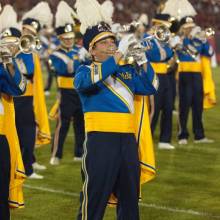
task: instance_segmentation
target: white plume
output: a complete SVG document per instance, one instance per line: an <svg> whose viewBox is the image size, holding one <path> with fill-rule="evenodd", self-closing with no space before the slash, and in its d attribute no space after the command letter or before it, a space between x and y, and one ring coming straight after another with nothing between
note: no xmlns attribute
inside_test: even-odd
<svg viewBox="0 0 220 220"><path fill-rule="evenodd" d="M104 2L103 3L101 6L101 9L103 14L106 15L111 19L113 17L114 11L114 6L112 2L113 1L107 0ZM111 23L111 20L110 21Z"/></svg>
<svg viewBox="0 0 220 220"><path fill-rule="evenodd" d="M112 20L109 14L104 14L106 13L105 10L103 10L100 4L95 0L77 0L75 6L77 10L77 14L81 24L80 30L83 35L85 33L87 28L94 26L98 24L103 21L104 22L109 24L109 26L112 22Z"/></svg>
<svg viewBox="0 0 220 220"><path fill-rule="evenodd" d="M174 17L180 20L181 19L187 16L195 16L197 14L191 3L187 0L168 0L165 4L165 6L162 12L164 15L164 13L169 14Z"/></svg>
<svg viewBox="0 0 220 220"><path fill-rule="evenodd" d="M55 28L56 27L63 26L68 23L71 24L75 24L74 20L73 19L75 13L74 11L66 2L62 1L58 4L57 9L57 11L55 16L56 20Z"/></svg>
<svg viewBox="0 0 220 220"><path fill-rule="evenodd" d="M149 23L148 15L144 13L142 14L141 15L138 20L139 23L146 25L150 24Z"/></svg>
<svg viewBox="0 0 220 220"><path fill-rule="evenodd" d="M25 18L30 18L35 19L39 21L41 25L42 26L47 25L45 26L50 26L52 25L53 15L50 8L48 3L46 2L41 2L39 3L29 11L23 15L22 20L27 19Z"/></svg>
<svg viewBox="0 0 220 220"><path fill-rule="evenodd" d="M11 5L5 5L0 16L0 32L1 32L5 29L12 27L13 27L20 30L20 27L17 21L17 14Z"/></svg>

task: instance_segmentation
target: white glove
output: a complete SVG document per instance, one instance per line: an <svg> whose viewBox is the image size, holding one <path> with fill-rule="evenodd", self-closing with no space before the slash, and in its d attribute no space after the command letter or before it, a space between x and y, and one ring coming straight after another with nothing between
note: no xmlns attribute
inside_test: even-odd
<svg viewBox="0 0 220 220"><path fill-rule="evenodd" d="M140 66L147 62L148 60L146 56L146 53L142 50L144 49L145 51L145 47L142 46L141 43L136 43L136 44L132 46L129 48L129 52L128 53L132 51L133 51L132 55L135 60L139 66Z"/></svg>
<svg viewBox="0 0 220 220"><path fill-rule="evenodd" d="M2 60L2 62L8 64L8 63L12 63L12 54L10 50L6 47L2 47L0 50L0 56Z"/></svg>
<svg viewBox="0 0 220 220"><path fill-rule="evenodd" d="M138 55L135 59L138 65L139 66L140 66L148 62L148 60L146 56L146 54L147 53L143 52L139 54Z"/></svg>
<svg viewBox="0 0 220 220"><path fill-rule="evenodd" d="M170 47L173 48L174 48L178 45L182 45L182 41L180 37L178 36L174 36L176 37L172 37L169 42Z"/></svg>
<svg viewBox="0 0 220 220"><path fill-rule="evenodd" d="M124 36L119 43L118 50L120 52L125 56L128 51L129 46L131 46L133 44L137 43L137 41L134 35L133 34L129 34L129 35Z"/></svg>
<svg viewBox="0 0 220 220"><path fill-rule="evenodd" d="M85 61L87 60L85 59L89 59L90 55L87 50L83 47L79 50L78 56L79 54L79 60L84 62Z"/></svg>

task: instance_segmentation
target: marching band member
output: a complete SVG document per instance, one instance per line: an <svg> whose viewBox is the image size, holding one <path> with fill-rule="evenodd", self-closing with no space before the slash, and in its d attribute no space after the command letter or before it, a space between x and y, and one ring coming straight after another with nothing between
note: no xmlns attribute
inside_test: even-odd
<svg viewBox="0 0 220 220"><path fill-rule="evenodd" d="M58 165L63 155L63 147L64 143L71 121L73 122L73 126L75 137L74 160L81 160L82 155L83 151L83 144L85 135L84 132L84 121L81 103L77 92L73 87L75 72L80 64L78 57L78 50L73 49L74 43L74 21L72 17L73 11L64 1L61 1L58 6L56 16L56 32L59 39L61 43L60 47L50 55L50 59L57 76L57 81L58 87L60 94L60 98L59 113L52 149L52 154L50 164L54 165Z"/></svg>
<svg viewBox="0 0 220 220"><path fill-rule="evenodd" d="M207 62L204 64L204 57L211 57L214 51L205 38L201 39L200 32L201 34L201 30L194 22L193 17L197 14L191 3L187 0L168 0L165 5L163 12L169 14L179 20L180 29L177 36L175 38L173 48L174 46L179 61L178 66L178 79L179 101L179 136L178 134L179 144L187 144L189 135L187 128L188 117L190 108L192 109L194 143L212 143L212 140L205 137L202 119L203 107L203 102L206 103L207 93L210 92L210 84L212 95L214 88L214 84L212 80L210 68L207 68ZM207 75L207 69L209 70Z"/></svg>
<svg viewBox="0 0 220 220"><path fill-rule="evenodd" d="M17 96L21 95L25 92L26 82L18 67L18 59L13 58L19 49L18 46L19 39L21 35L17 22L17 16L12 7L8 5L6 5L3 10L2 14L0 16L0 32L1 36L0 41L0 219L5 220L10 220L10 213L9 208L20 208L24 207L22 186L25 176L24 168L21 155L17 134L15 123L15 117L13 100L12 96Z"/></svg>
<svg viewBox="0 0 220 220"><path fill-rule="evenodd" d="M176 148L171 144L172 130L172 110L173 106L172 99L173 101L172 95L172 91L170 88L170 80L167 74L167 62L173 55L173 51L166 42L162 42L162 43L157 40L151 40L151 45L152 49L146 52L148 58L152 66L158 77L159 81L159 87L158 91L150 100L150 105L153 110L151 114L151 128L153 135L161 112L160 133L158 148L161 149L166 149L170 150ZM152 20L152 27L148 32L144 34L143 38L147 38L149 35L156 34L158 28L163 27L169 31L169 27L171 26L171 22L169 21L170 17L168 14L157 14Z"/></svg>
<svg viewBox="0 0 220 220"><path fill-rule="evenodd" d="M196 26L193 20L193 18L188 16L181 19L180 24L181 25L180 30L183 34L183 49L177 51L179 62L180 60L178 69L179 75L178 85L179 89L179 118L180 128L178 137L179 139L179 144L187 144L187 142L189 135L187 128L188 115L191 107L192 109L193 127L194 139L194 143L211 143L214 141L205 137L204 129L202 120L203 106L203 89L202 68L200 56L205 55L211 57L214 52L210 45L206 42L202 42L198 37L194 36L193 32L195 31Z"/></svg>
<svg viewBox="0 0 220 220"><path fill-rule="evenodd" d="M30 54L26 54L21 52L16 56L19 60L20 68L22 73L28 80L26 92L23 96L14 98L15 105L16 121L16 125L24 163L26 175L32 179L41 179L44 177L36 173L33 169L37 170L41 170L46 169L46 167L35 162L34 149L35 144L46 144L50 142L50 136L49 123L47 115L46 105L45 101L41 68L39 58L36 52ZM37 5L31 10L24 15L22 19L22 35L31 35L34 39L42 26L51 22L52 16L50 9L47 3L44 2Z"/></svg>
<svg viewBox="0 0 220 220"><path fill-rule="evenodd" d="M140 66L140 73L138 74L136 69L130 65L119 66L118 63L122 56L126 54L130 45L137 42L133 35L126 36L119 42L119 46L117 51L115 35L111 31L110 26L111 18L104 14L100 6L96 0L91 1L85 0L76 0L77 13L81 23L81 32L83 35L83 45L91 54L93 61L90 66L82 65L77 71L74 83L75 87L79 93L83 107L85 122L85 128L87 135L84 147L84 151L82 167L84 175L83 193L81 207L78 219L103 219L105 208L112 192L118 199L118 212L117 214L119 219L139 219L138 203L140 178L140 167L139 163L137 142L135 138L134 99L134 94L147 95L155 93L157 89L157 78L144 53L142 53L137 62Z"/></svg>
<svg viewBox="0 0 220 220"><path fill-rule="evenodd" d="M58 47L60 43L55 34L54 33L54 28L52 27L47 27L45 26L40 32L40 37L39 37L41 42L40 57L41 61L45 68L47 73L47 79L45 85L44 91L46 96L50 95L50 91L55 73L51 67L51 65L49 59L49 55Z"/></svg>

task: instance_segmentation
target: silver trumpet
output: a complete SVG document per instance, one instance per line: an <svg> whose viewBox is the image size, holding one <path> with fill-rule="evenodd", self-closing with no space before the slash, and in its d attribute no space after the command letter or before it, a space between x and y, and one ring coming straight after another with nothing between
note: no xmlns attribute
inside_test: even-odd
<svg viewBox="0 0 220 220"><path fill-rule="evenodd" d="M122 33L129 32L132 28L132 27L136 28L141 24L138 22L134 21L128 24L123 25L119 25L116 30L117 33Z"/></svg>
<svg viewBox="0 0 220 220"><path fill-rule="evenodd" d="M153 26L151 30L151 32L154 34L152 34L158 41L162 43L166 43L170 40L171 34L171 33L168 27L164 25L155 25L157 26Z"/></svg>
<svg viewBox="0 0 220 220"><path fill-rule="evenodd" d="M39 50L41 48L41 44L39 38L36 37L32 35L23 35L20 39L19 43L19 47L22 52L25 53L31 53L35 51L35 50Z"/></svg>
<svg viewBox="0 0 220 220"><path fill-rule="evenodd" d="M198 26L196 26L195 29L196 30L193 34L192 33L190 37L199 39L200 40L203 42L204 42L211 37L215 35L215 33L214 29L210 27L205 29L202 29Z"/></svg>
<svg viewBox="0 0 220 220"><path fill-rule="evenodd" d="M207 28L203 30L202 30L195 35L196 38L203 39L204 40L209 38L215 35L215 32L213 28L209 27L210 28Z"/></svg>
<svg viewBox="0 0 220 220"><path fill-rule="evenodd" d="M3 39L0 40L0 50L1 52L1 48L10 48L12 46L18 46L19 50L24 53L31 53L36 50L39 50L41 48L41 44L39 39L36 37L32 35L22 35L21 38L14 42L7 42Z"/></svg>
<svg viewBox="0 0 220 220"><path fill-rule="evenodd" d="M171 34L171 33L167 27L163 25L159 26L155 26L153 29L153 34L149 36L144 38L140 41L137 41L137 43L133 45L131 45L125 57L126 61L128 58L129 60L133 59L134 60L138 60L140 56L140 54L152 48L152 43L151 41L155 39L161 43L166 43L170 40ZM143 43L146 45L145 47L143 44Z"/></svg>

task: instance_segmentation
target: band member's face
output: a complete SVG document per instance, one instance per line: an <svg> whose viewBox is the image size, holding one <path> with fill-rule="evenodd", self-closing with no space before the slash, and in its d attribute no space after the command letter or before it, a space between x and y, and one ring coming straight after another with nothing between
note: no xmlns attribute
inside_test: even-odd
<svg viewBox="0 0 220 220"><path fill-rule="evenodd" d="M189 37L190 34L193 28L194 27L188 27L186 28L182 28L181 30L183 34L185 37Z"/></svg>
<svg viewBox="0 0 220 220"><path fill-rule="evenodd" d="M70 49L73 48L74 44L74 38L61 38L63 37L60 38L61 44L64 48Z"/></svg>
<svg viewBox="0 0 220 220"><path fill-rule="evenodd" d="M104 61L115 54L117 48L116 44L115 39L111 38L106 38L96 43L92 49L90 51L91 55L93 56L95 61L103 62Z"/></svg>

